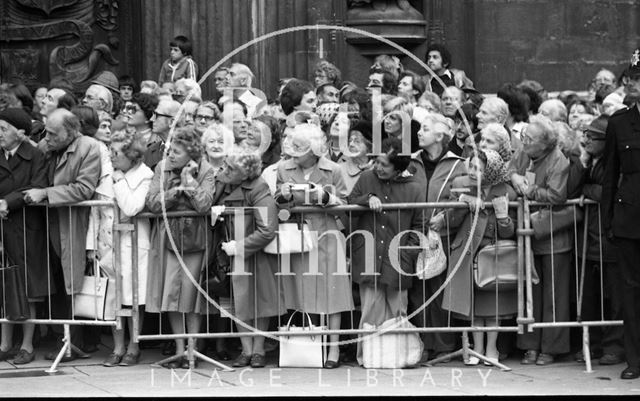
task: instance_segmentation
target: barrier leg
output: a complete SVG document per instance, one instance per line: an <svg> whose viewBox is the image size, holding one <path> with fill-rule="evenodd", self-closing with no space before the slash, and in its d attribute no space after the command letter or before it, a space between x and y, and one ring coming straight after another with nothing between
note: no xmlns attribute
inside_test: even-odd
<svg viewBox="0 0 640 401"><path fill-rule="evenodd" d="M583 352L586 368L586 373L593 373L592 367L590 349L589 326L583 326Z"/></svg>
<svg viewBox="0 0 640 401"><path fill-rule="evenodd" d="M63 345L55 359L52 364L50 368L44 372L51 373L56 373L58 365L64 356L71 357L73 351L75 352L79 358L85 359L91 357L80 349L71 343L70 325L66 324L63 326L64 330Z"/></svg>
<svg viewBox="0 0 640 401"><path fill-rule="evenodd" d="M195 345L196 341L193 337L189 337L187 344L187 349L180 354L169 357L157 362L153 363L152 366L162 366L162 365L179 359L187 356L189 363L189 369L195 369L195 362L196 358L212 364L217 367L226 371L234 371L235 369L224 364L201 353L195 349Z"/></svg>
<svg viewBox="0 0 640 401"><path fill-rule="evenodd" d="M468 332L463 330L462 335L462 348L449 354L436 358L427 362L426 366L432 366L442 361L455 358L461 356L465 362L469 360L469 356L475 356L480 360L491 365L499 368L504 371L511 371L511 368L499 362L493 361L481 354L469 348L469 343Z"/></svg>

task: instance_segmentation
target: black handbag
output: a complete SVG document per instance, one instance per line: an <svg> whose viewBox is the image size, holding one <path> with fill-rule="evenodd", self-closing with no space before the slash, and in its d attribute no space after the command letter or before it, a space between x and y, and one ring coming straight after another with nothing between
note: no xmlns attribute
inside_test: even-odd
<svg viewBox="0 0 640 401"><path fill-rule="evenodd" d="M205 287L210 297L230 297L230 278L229 274L231 270L230 258L222 248L221 244L222 240L214 246L214 254L212 260L208 263L205 276ZM214 236L214 238L222 238L226 241L229 237L227 229L224 222L220 222L222 227L218 226L216 227L216 231L222 235L218 236Z"/></svg>
<svg viewBox="0 0 640 401"><path fill-rule="evenodd" d="M4 310L4 315L7 320L16 321L23 321L28 319L30 314L26 291L25 276L25 267L22 265L17 265L11 264L7 257L7 262L0 267L0 276L1 280L0 293L0 301Z"/></svg>
<svg viewBox="0 0 640 401"><path fill-rule="evenodd" d="M179 253L197 252L204 251L206 247L206 233L207 225L205 217L179 217L177 218L169 218L167 226L166 235L171 235L175 243ZM167 248L173 250L168 237L165 242Z"/></svg>

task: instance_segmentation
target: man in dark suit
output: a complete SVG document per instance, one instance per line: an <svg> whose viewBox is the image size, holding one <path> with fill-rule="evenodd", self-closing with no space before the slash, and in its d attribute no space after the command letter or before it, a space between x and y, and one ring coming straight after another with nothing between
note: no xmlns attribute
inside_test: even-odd
<svg viewBox="0 0 640 401"><path fill-rule="evenodd" d="M640 267L637 262L640 258L640 197L640 48L635 50L630 65L625 74L625 88L627 95L636 101L629 109L616 112L610 118L606 133L605 154L605 175L602 198L602 206L605 231L610 238L614 238L619 251L618 261L623 281L622 295L623 293L624 343L628 367L621 374L621 379L634 379L640 377L640 308Z"/></svg>
<svg viewBox="0 0 640 401"><path fill-rule="evenodd" d="M45 227L44 208L24 208L23 191L32 188L42 188L48 186L43 154L26 139L32 128L31 117L21 108L9 108L0 112L0 214L2 231L0 237L4 251L2 257L2 262L26 270L26 288L24 294L29 302L29 318L36 318L36 303L44 301L48 293L46 254L37 245L45 242ZM17 365L30 363L35 357L33 341L35 325L31 323L21 325L23 330L23 339L18 353L13 352L13 328L11 324L3 323L0 345L0 361L13 359L12 363ZM3 298L0 302L9 302Z"/></svg>

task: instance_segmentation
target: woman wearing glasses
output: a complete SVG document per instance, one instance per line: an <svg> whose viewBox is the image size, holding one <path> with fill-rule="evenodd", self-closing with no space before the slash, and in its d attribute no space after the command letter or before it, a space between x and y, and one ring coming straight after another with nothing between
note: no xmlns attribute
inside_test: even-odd
<svg viewBox="0 0 640 401"><path fill-rule="evenodd" d="M122 112L126 132L134 132L137 140L141 141L142 143L147 144L152 136L152 120L155 110L158 105L158 100L156 96L142 93L136 93L129 102L126 103Z"/></svg>
<svg viewBox="0 0 640 401"><path fill-rule="evenodd" d="M209 126L218 119L220 112L218 108L212 101L207 101L197 107L196 112L194 118L195 129L198 134L202 135Z"/></svg>

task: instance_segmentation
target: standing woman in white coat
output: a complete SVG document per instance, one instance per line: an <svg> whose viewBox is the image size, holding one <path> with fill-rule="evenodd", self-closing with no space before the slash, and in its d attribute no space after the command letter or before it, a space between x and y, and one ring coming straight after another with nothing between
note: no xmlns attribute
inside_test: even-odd
<svg viewBox="0 0 640 401"><path fill-rule="evenodd" d="M115 200L120 212L120 223L128 223L133 217L144 209L146 198L154 172L142 162L146 147L136 139L134 134L122 131L112 135L110 149L113 168L113 188ZM139 328L143 323L143 307L146 302L147 272L150 243L150 224L148 219L138 219L137 229L138 235L137 247L138 255L137 265L138 273L137 291L138 295L138 303L141 308L139 315ZM124 327L120 330L113 329L114 349L104 362L104 366L129 366L137 364L141 355L138 344L133 342L133 336L131 332L133 326L132 317L127 318L130 335L129 345L125 349L125 338ZM132 238L130 232L123 232L120 237L120 261L122 280L122 305L128 306L132 305L133 290L132 283Z"/></svg>

